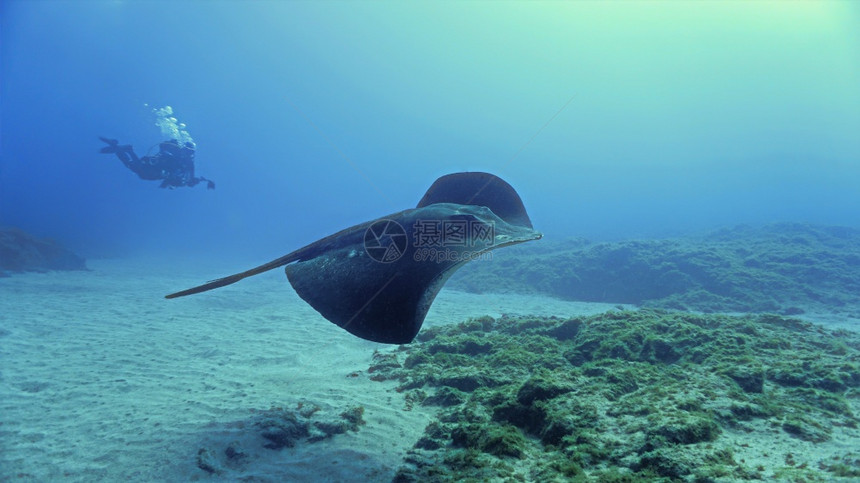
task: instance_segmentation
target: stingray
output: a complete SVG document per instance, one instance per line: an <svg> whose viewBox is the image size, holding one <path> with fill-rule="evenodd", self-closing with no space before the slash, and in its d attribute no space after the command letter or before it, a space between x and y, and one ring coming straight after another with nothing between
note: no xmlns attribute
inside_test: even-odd
<svg viewBox="0 0 860 483"><path fill-rule="evenodd" d="M443 285L454 272L470 260L481 258L491 250L542 238L542 234L534 230L519 195L507 182L489 173L463 172L442 176L433 183L415 208L402 211L345 229L260 266L165 296L169 299L195 294L228 285L248 277L284 266L289 281L300 297L331 322L361 338L381 343L402 344L411 342L418 332L434 299Z"/></svg>

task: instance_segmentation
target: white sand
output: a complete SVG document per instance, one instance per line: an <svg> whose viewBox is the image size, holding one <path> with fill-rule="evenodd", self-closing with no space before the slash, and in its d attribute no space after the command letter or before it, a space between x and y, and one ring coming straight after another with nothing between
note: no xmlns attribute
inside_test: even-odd
<svg viewBox="0 0 860 483"><path fill-rule="evenodd" d="M188 263L180 267L142 261L90 260L91 271L15 275L0 282L0 481L134 481L207 479L273 481L390 481L404 454L420 436L430 416L421 407L405 411L403 397L393 390L394 384L369 381L367 371L374 349L391 347L363 341L332 325L297 297L280 269L210 293L169 301L161 296L253 265ZM251 423L256 412L275 406L293 408L298 401L312 402L335 414L354 405L365 406L365 427L316 443L278 450L262 449L263 440ZM424 326L461 321L469 316L513 314L572 315L605 311L610 305L563 302L546 297L476 295L442 290ZM223 449L236 440L247 454L242 463L216 477L197 467L197 452L204 447L223 460ZM359 377L347 376L361 370Z"/></svg>
<svg viewBox="0 0 860 483"><path fill-rule="evenodd" d="M194 481L390 481L406 452L420 436L432 413L419 406L406 411L402 395L394 391L394 383L369 381L367 370L375 350L394 347L360 340L330 323L297 297L280 269L210 293L169 301L161 296L255 264L174 263L114 260L89 261L92 271L17 275L0 281L0 481ZM367 424L358 430L324 440L275 451L261 447L265 441L252 423L259 412L275 406L293 409L299 401L321 406L320 415L335 415L352 406L363 405ZM480 295L442 290L428 316L424 327L456 322L479 315L524 314L567 316L607 311L612 305L566 302L542 296ZM856 438L837 429L827 447L803 443L773 428L771 437L725 434L741 460L774 468L773 456L793 452L812 466L826 455L845 454ZM224 471L218 476L198 468L198 451L207 449ZM223 450L235 441L247 455L239 462L228 461Z"/></svg>

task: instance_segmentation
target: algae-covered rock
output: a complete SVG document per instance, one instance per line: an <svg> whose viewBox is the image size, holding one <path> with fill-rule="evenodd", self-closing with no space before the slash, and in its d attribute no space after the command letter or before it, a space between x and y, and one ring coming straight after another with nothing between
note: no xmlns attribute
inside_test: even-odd
<svg viewBox="0 0 860 483"><path fill-rule="evenodd" d="M345 422L345 429L352 431L358 431L359 427L366 424L363 418L364 410L364 406L354 406L344 411L340 414L340 418Z"/></svg>
<svg viewBox="0 0 860 483"><path fill-rule="evenodd" d="M714 418L706 414L686 413L682 413L683 415L679 417L670 418L651 431L650 434L659 436L665 439L666 442L673 444L693 444L703 442L707 442L716 440L721 430Z"/></svg>
<svg viewBox="0 0 860 483"><path fill-rule="evenodd" d="M292 447L303 441L314 443L348 431L358 431L359 427L365 423L363 419L364 408L358 405L344 410L338 417L319 415L320 407L312 404L299 403L295 409L289 409L278 407L263 411L252 424L260 430L260 435L267 441L264 445L265 448L277 450L287 447Z"/></svg>
<svg viewBox="0 0 860 483"><path fill-rule="evenodd" d="M772 312L788 315L802 314L809 307L825 308L830 312L841 310L860 319L860 229L792 223L784 223L759 227L740 226L716 231L705 235L661 240L635 240L595 243L579 239L554 241L546 240L540 244L513 247L497 255L496 263L471 267L454 275L448 283L449 287L476 292L493 292L542 293L569 300L631 304L669 309L709 312Z"/></svg>
<svg viewBox="0 0 860 483"><path fill-rule="evenodd" d="M831 429L819 423L813 419L808 417L797 415L793 415L786 418L782 426L783 430L792 435L806 441L817 442L823 442L830 439Z"/></svg>
<svg viewBox="0 0 860 483"><path fill-rule="evenodd" d="M735 365L728 368L724 373L737 383L744 392L755 393L763 393L765 373L761 366L739 365Z"/></svg>
<svg viewBox="0 0 860 483"><path fill-rule="evenodd" d="M274 410L255 423L260 429L260 433L268 442L264 446L270 449L278 449L295 446L296 441L310 436L309 429L310 425L308 421L298 416L295 412L280 410Z"/></svg>
<svg viewBox="0 0 860 483"><path fill-rule="evenodd" d="M451 406L461 404L467 400L468 396L463 391L447 386L442 386L437 390L435 394L427 397L422 402L423 405L428 405Z"/></svg>
<svg viewBox="0 0 860 483"><path fill-rule="evenodd" d="M208 473L219 475L223 473L223 469L216 458L208 448L199 448L197 456L197 466Z"/></svg>
<svg viewBox="0 0 860 483"><path fill-rule="evenodd" d="M731 434L744 433L743 440L780 435L788 441L795 438L804 444L822 444L841 431L852 431L860 441L856 412L860 399L860 378L855 375L860 357L860 334L844 331L831 332L813 324L777 315L730 316L644 310L618 311L574 319L506 316L432 328L425 341L396 349L406 364L379 369L386 379L398 380L407 401L415 390L427 391L422 403L439 411L409 454L394 481L507 481L565 481L570 478L585 481L711 481L779 478L785 464L781 455L769 454L770 468L754 466L733 455ZM791 463L806 478L825 480L854 471L850 458L839 464Z"/></svg>
<svg viewBox="0 0 860 483"><path fill-rule="evenodd" d="M509 425L497 425L487 426L476 424L466 424L455 427L451 432L451 439L453 446L476 449L498 457L508 456L518 458L523 457L526 440L518 429Z"/></svg>
<svg viewBox="0 0 860 483"><path fill-rule="evenodd" d="M573 390L573 386L570 384L552 377L551 373L543 372L528 379L520 388L517 393L517 401L521 404L526 405L530 405L537 401L543 401L551 399Z"/></svg>
<svg viewBox="0 0 860 483"><path fill-rule="evenodd" d="M294 459L295 451L282 451L288 448L298 448L307 445L319 445L321 451L327 451L321 443L344 433L359 431L364 424L364 408L360 406L345 406L333 405L325 401L313 402L301 400L286 407L274 406L264 410L252 410L248 416L239 420L211 423L196 449L196 465L203 472L216 476L219 481L234 481L259 480L260 468L265 468L277 460L287 464ZM198 480L201 473L187 479Z"/></svg>
<svg viewBox="0 0 860 483"><path fill-rule="evenodd" d="M54 240L38 238L20 229L7 227L0 227L0 277L7 271L12 272L62 270L87 270L85 260L64 247Z"/></svg>

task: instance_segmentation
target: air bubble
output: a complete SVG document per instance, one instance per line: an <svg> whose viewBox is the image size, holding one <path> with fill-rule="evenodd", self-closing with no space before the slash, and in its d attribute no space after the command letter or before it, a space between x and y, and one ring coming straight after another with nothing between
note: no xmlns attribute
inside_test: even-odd
<svg viewBox="0 0 860 483"><path fill-rule="evenodd" d="M186 123L180 123L176 117L173 117L173 110L171 106L165 106L161 108L154 108L153 112L156 116L155 124L159 127L163 136L169 139L174 139L181 144L191 143L193 145L195 144L192 138L186 129Z"/></svg>

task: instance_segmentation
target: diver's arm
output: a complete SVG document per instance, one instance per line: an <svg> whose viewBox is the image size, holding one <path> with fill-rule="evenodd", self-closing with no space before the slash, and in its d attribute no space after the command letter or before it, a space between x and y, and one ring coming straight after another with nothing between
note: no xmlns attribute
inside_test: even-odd
<svg viewBox="0 0 860 483"><path fill-rule="evenodd" d="M215 183L212 181L208 179L201 176L202 177L196 178L198 183L199 182L203 181L207 182L207 189L215 189Z"/></svg>

